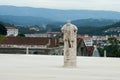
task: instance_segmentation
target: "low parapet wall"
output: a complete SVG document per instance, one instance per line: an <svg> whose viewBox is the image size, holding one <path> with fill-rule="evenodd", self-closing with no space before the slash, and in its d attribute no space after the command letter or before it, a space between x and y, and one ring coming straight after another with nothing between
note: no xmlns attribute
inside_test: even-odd
<svg viewBox="0 0 120 80"><path fill-rule="evenodd" d="M46 49L42 48L28 48L28 54L36 54L49 55L55 55L57 50L57 54L59 55L60 54L62 49L54 48L44 48ZM12 54L27 54L27 48L0 48L0 53L4 54L2 53L7 54L9 54L7 53Z"/></svg>

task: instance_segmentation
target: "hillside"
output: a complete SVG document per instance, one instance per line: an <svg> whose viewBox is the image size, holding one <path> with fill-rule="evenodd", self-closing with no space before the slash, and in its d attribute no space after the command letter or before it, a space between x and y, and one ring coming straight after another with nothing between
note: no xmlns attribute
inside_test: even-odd
<svg viewBox="0 0 120 80"><path fill-rule="evenodd" d="M108 26L110 27L120 27L120 21L117 22L111 25Z"/></svg>
<svg viewBox="0 0 120 80"><path fill-rule="evenodd" d="M120 12L110 11L105 11L87 10L62 10L52 9L38 8L24 7L6 6L0 6L0 21L7 23L9 23L15 25L46 25L46 30L39 32L52 31L60 31L60 27L61 27L65 24L66 20L71 20L71 22L77 26L79 30L78 33L79 34L89 34L94 35L99 34L97 35L106 34L108 33L103 33L110 28L114 27L114 26L120 27L118 23L114 23L120 20ZM105 26L108 25L110 26ZM118 26L116 25L118 24ZM26 33L26 30L25 31Z"/></svg>
<svg viewBox="0 0 120 80"><path fill-rule="evenodd" d="M0 15L0 21L12 24L17 25L44 25L54 22L52 20L41 17L37 17L27 16L18 16L4 15Z"/></svg>
<svg viewBox="0 0 120 80"><path fill-rule="evenodd" d="M83 20L72 21L73 24L77 25L78 29L78 34L82 34L81 35L83 34L96 35L114 35L112 34L119 35L120 33L120 22L118 21L119 22L115 22L111 20L103 20L91 19L87 19L85 20L87 21ZM60 27L55 27L57 26L54 24L49 25L51 24L47 25L47 29L51 28L51 31L60 31ZM56 25L58 26L60 24ZM108 23L110 24L107 24Z"/></svg>
<svg viewBox="0 0 120 80"><path fill-rule="evenodd" d="M103 26L110 25L116 22L117 20L103 19L94 19L91 18L87 19L81 19L72 21L72 23L79 27L82 27L80 26L85 27L89 27L87 26L94 27L99 27Z"/></svg>
<svg viewBox="0 0 120 80"><path fill-rule="evenodd" d="M104 34L111 35L119 35L120 33L120 21L118 22L117 22L111 25L105 26L102 31L103 31Z"/></svg>
<svg viewBox="0 0 120 80"><path fill-rule="evenodd" d="M65 22L63 21L70 20L85 19L89 18L98 19L102 19L100 18L107 19L120 19L120 12L110 11L101 11L97 10L99 11L95 10L64 10L50 9L40 8L24 7L7 6L0 6L0 15L5 15L20 16L26 16L39 17L46 18L51 20L60 21Z"/></svg>
<svg viewBox="0 0 120 80"><path fill-rule="evenodd" d="M0 15L0 21L12 24L17 25L43 25L52 24L60 26L60 25L64 25L65 23L66 22L55 21L45 18L41 17L37 17L27 16L18 16L4 15ZM82 19L70 21L77 26L80 26L78 27L82 26L87 27L88 26L99 27L109 25L114 23L118 20L101 19L94 19L91 18L87 19Z"/></svg>

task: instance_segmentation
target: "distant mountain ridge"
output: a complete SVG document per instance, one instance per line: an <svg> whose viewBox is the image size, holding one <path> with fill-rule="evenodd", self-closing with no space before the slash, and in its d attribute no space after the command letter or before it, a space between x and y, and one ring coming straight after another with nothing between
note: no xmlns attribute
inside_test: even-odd
<svg viewBox="0 0 120 80"><path fill-rule="evenodd" d="M110 11L104 11L88 10L62 10L52 9L40 8L24 7L7 6L6 6L0 6L0 15L6 15L21 16L27 16L40 17L47 18L52 20L63 21L69 20L84 19L90 18L99 19L101 18L106 19L120 19L120 12Z"/></svg>
<svg viewBox="0 0 120 80"><path fill-rule="evenodd" d="M24 16L18 16L4 15L0 15L0 21L6 22L11 24L18 25L44 25L54 22L52 20L40 17Z"/></svg>
<svg viewBox="0 0 120 80"><path fill-rule="evenodd" d="M52 20L40 17L36 17L26 16L16 16L4 15L0 15L0 21L16 25L22 25L20 26L24 25L22 26L29 25L27 26L32 25L45 25L49 24L56 25L60 26L65 24L65 22L60 22L52 21ZM118 21L116 20L102 19L94 19L90 18L88 19L84 19L74 20L70 22L79 27L89 27L87 26L91 27L89 26L94 27L99 27L113 24L114 23Z"/></svg>
<svg viewBox="0 0 120 80"><path fill-rule="evenodd" d="M97 26L100 25L100 26L105 25L111 23L111 24L115 21L111 21L114 20L120 20L120 12L110 11L103 11L87 10L62 10L52 9L40 8L24 7L8 6L0 6L0 20L3 21L8 21L6 22L18 25L41 25L57 22L63 22L63 23L67 21L68 20L74 21L72 22L79 25L80 24L84 26L84 24L86 24L86 22L90 23L86 25L85 26L89 25L93 25ZM101 24L102 25L96 23L101 22ZM92 20L95 19L97 20ZM110 20L107 19L112 19ZM107 20L109 21L108 23ZM103 22L104 21L106 22Z"/></svg>
<svg viewBox="0 0 120 80"><path fill-rule="evenodd" d="M90 27L98 27L103 26L110 25L117 22L116 20L104 19L93 19L89 18L91 19L84 19L76 20L72 21L72 23L79 27L83 26Z"/></svg>

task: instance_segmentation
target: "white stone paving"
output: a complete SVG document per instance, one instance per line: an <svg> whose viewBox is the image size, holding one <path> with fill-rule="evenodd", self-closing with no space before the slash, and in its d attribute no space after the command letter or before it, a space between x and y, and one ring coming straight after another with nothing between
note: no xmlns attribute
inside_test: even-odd
<svg viewBox="0 0 120 80"><path fill-rule="evenodd" d="M120 58L108 58L90 57L77 57L77 67L75 68L67 68L61 67L64 65L63 60L63 56L55 56L37 55L30 55L6 54L0 54L0 80L120 80Z"/></svg>

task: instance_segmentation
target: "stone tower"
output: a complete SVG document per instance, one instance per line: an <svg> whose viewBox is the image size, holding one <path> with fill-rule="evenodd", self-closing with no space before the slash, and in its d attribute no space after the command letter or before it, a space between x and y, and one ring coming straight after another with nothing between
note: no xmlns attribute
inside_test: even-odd
<svg viewBox="0 0 120 80"><path fill-rule="evenodd" d="M76 26L70 23L72 22L68 21L67 22L61 29L61 30L63 34L64 48L64 67L76 67L76 56L77 48L76 50L77 44L77 30L78 30Z"/></svg>

